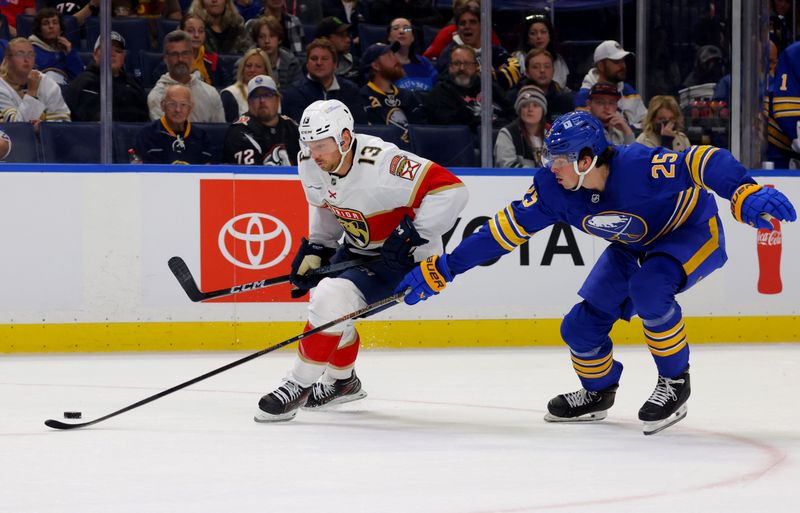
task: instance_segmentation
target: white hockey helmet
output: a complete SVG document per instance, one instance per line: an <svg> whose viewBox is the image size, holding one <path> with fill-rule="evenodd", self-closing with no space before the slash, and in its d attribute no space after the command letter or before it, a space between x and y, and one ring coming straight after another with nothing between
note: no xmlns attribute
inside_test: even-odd
<svg viewBox="0 0 800 513"><path fill-rule="evenodd" d="M317 141L330 137L334 139L340 152L343 152L343 144L342 133L346 128L353 136L354 119L348 107L339 100L318 100L309 105L303 112L299 126L300 142L305 143Z"/></svg>

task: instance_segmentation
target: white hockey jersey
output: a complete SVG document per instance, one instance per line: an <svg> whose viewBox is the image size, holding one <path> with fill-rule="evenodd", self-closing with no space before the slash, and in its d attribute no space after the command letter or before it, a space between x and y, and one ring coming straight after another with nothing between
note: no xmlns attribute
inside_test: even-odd
<svg viewBox="0 0 800 513"><path fill-rule="evenodd" d="M379 138L356 133L354 144L354 157L351 169L343 178L321 170L311 158L301 152L298 157L298 171L309 204L317 208L311 208L309 241L335 248L343 233L348 244L357 252L372 253L381 246L406 215L410 217L419 234L430 242L415 249L414 258L418 262L434 254L441 254L443 250L441 236L452 227L459 213L466 205L468 194L465 185L448 170L433 162L401 149Z"/></svg>

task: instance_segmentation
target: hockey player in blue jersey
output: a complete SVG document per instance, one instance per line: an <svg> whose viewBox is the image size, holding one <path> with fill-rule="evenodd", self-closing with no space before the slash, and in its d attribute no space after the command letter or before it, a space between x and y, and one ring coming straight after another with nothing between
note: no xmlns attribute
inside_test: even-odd
<svg viewBox="0 0 800 513"><path fill-rule="evenodd" d="M547 167L535 173L533 185L520 200L511 203L448 254L430 257L407 275L396 290L410 290L404 300L411 305L438 293L455 277L484 262L510 252L540 230L560 221L610 242L578 292L582 300L562 320L561 335L569 347L572 365L582 384L581 390L556 396L548 404L547 422L591 421L604 419L613 402L624 365L614 359L609 334L615 321L638 314L643 324L643 336L659 370L656 389L638 412L646 434L656 433L686 416L686 402L690 394L689 351L681 309L675 297L726 263L724 232L711 190L729 201L734 218L753 227L772 229L769 216L786 221L796 221L795 208L780 191L759 186L727 150L709 146L694 146L681 153L641 145L609 146L600 123L586 112L572 112L557 118L545 139Z"/></svg>
<svg viewBox="0 0 800 513"><path fill-rule="evenodd" d="M795 42L787 47L779 56L767 105L768 111L767 142L767 160L774 162L776 168L800 168L800 42Z"/></svg>

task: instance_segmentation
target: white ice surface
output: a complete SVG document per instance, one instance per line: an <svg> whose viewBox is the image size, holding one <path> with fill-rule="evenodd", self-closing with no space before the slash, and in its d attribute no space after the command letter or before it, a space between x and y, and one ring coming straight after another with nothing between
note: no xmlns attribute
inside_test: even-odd
<svg viewBox="0 0 800 513"><path fill-rule="evenodd" d="M800 411L797 394L800 345L692 346L692 395L686 420L655 436L644 437L635 414L656 383L655 367L644 347L617 347L614 355L626 365L616 403L606 420L595 424L547 424L541 419L550 396L579 388L564 349L529 349L362 351L357 370L370 396L330 412L301 412L293 422L257 425L252 419L258 399L275 385L291 363L291 353L270 354L92 427L64 432L47 429L42 422L70 410L82 410L84 421L97 418L235 360L248 353L25 355L0 356L0 513L185 513L258 512L390 513L663 512L797 512L800 495Z"/></svg>

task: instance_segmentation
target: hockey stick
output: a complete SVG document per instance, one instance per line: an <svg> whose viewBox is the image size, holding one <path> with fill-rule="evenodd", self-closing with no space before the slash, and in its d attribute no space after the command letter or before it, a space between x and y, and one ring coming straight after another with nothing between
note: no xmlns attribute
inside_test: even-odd
<svg viewBox="0 0 800 513"><path fill-rule="evenodd" d="M205 292L201 292L184 260L180 257L175 256L169 259L168 264L170 269L190 299L195 302L247 292L290 281L290 274L256 281L234 286L229 288ZM362 265L372 263L380 259L380 256L355 259L321 267L309 273L309 276L315 276L331 274Z"/></svg>
<svg viewBox="0 0 800 513"><path fill-rule="evenodd" d="M149 403L187 387L245 363L266 354L313 335L352 318L356 318L388 305L392 306L402 301L407 291L403 291L368 305L363 308L350 313L279 343L266 348L178 385L153 395L114 412L88 422L71 424L52 419L48 419L44 422L46 426L56 429L64 430L85 427L98 423Z"/></svg>

